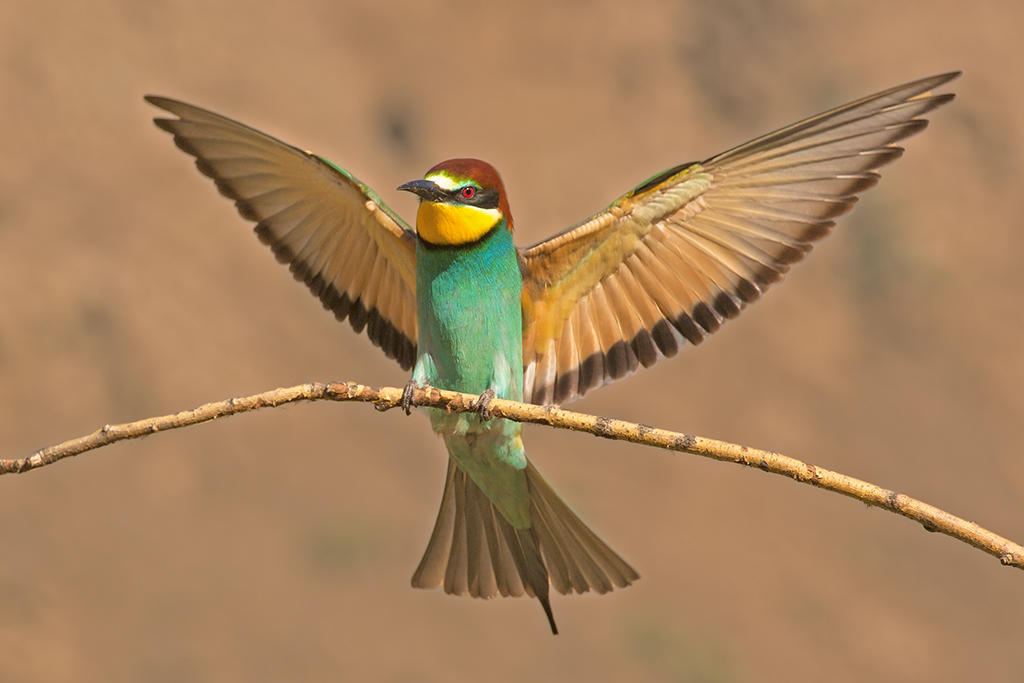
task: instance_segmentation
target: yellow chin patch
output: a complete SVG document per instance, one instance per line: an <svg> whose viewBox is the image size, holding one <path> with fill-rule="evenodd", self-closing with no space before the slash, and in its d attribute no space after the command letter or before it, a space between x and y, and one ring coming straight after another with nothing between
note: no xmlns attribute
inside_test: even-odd
<svg viewBox="0 0 1024 683"><path fill-rule="evenodd" d="M454 245L465 244L477 241L495 226L502 214L496 209L486 209L473 206L438 203L423 200L418 208L416 226L419 236L428 243L438 245Z"/></svg>

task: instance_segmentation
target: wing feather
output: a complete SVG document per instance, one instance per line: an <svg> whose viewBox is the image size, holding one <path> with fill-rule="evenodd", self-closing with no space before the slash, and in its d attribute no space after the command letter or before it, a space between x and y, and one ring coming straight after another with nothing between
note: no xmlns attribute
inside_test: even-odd
<svg viewBox="0 0 1024 683"><path fill-rule="evenodd" d="M652 177L585 222L522 252L525 392L534 403L563 402L678 352L686 342L697 344L756 299L831 230L836 218L850 209L860 193L878 183L878 169L900 157L904 150L895 144L928 126L923 116L954 98L952 94L930 94L960 74L947 73L900 85L787 126L698 163L679 165Z"/></svg>
<svg viewBox="0 0 1024 683"><path fill-rule="evenodd" d="M175 144L196 159L198 170L213 179L219 191L234 201L241 216L256 222L255 232L281 262L288 264L295 278L303 282L339 320L347 319L357 332L366 329L369 339L407 370L413 365L417 335L415 311L415 235L370 189L342 169L325 160L230 119L192 105L164 97L148 96L147 101L177 117L154 119L157 126L173 135Z"/></svg>

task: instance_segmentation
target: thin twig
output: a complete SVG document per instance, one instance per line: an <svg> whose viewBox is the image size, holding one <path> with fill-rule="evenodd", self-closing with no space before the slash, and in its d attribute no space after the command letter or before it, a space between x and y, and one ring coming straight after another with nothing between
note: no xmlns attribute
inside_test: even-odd
<svg viewBox="0 0 1024 683"><path fill-rule="evenodd" d="M673 451L683 452L756 468L851 497L870 505L892 511L922 524L926 530L946 534L997 557L1003 565L1024 569L1024 547L968 521L911 497L777 453L624 421L568 411L554 406L538 406L494 398L490 405L492 416L588 433L601 437L647 445ZM400 405L402 390L394 387L376 388L349 382L306 384L203 405L192 410L118 425L107 425L92 434L42 449L25 459L0 460L0 474L27 472L75 455L120 441L208 421L235 414L297 401L329 400L371 402L381 411ZM478 396L429 388L415 391L414 405L441 408L456 412L470 411Z"/></svg>

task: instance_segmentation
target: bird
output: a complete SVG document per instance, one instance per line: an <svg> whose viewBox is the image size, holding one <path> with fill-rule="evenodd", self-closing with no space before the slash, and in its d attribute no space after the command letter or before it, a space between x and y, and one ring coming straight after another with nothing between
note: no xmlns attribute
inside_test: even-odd
<svg viewBox="0 0 1024 683"><path fill-rule="evenodd" d="M503 181L493 165L475 158L453 158L433 166L423 177L398 186L420 200L413 227L391 210L376 192L334 162L214 112L174 99L149 94L145 99L168 114L153 119L255 226L255 234L338 319L348 323L411 374L401 401L408 414L416 386L432 386L479 395L473 413L452 413L427 408L432 428L444 441L449 457L440 507L426 550L412 577L412 586L483 598L528 595L539 600L552 633L558 633L549 593L606 592L631 585L640 576L563 502L525 454L520 423L492 416L488 407L494 397L540 404L562 404L698 344L782 279L880 177L877 169L903 155L899 142L927 127L926 115L955 97L932 92L960 75L958 70L904 83L788 125L700 161L678 164L649 177L588 218L531 247L515 247L513 218Z"/></svg>

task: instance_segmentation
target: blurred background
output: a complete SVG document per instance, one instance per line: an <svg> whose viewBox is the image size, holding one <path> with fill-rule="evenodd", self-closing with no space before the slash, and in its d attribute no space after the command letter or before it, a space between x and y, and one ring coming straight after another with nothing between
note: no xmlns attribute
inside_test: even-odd
<svg viewBox="0 0 1024 683"><path fill-rule="evenodd" d="M319 379L401 386L407 375L320 307L150 119L145 92L179 97L233 117L349 167L405 217L414 216L415 198L392 190L445 157L471 155L487 159L502 171L524 247L590 214L648 175L679 162L702 158L801 117L918 76L964 68L955 103L935 113L932 125L787 281L700 347L573 404L574 408L771 449L914 495L1018 541L1024 540L1023 391L1024 214L1021 28L1024 5L1009 2L853 3L715 1L481 4L317 0L302 3L99 0L88 3L8 0L0 11L0 452L9 459L112 423L172 412L210 401ZM601 597L554 597L561 636L552 639L534 600L476 601L408 587L435 517L444 475L445 452L423 418L378 413L366 406L322 403L265 411L106 448L26 475L0 477L0 681L567 680L735 681L1019 680L1024 576L984 554L884 511L761 472L565 432L527 428L528 451L565 499L643 575L634 588Z"/></svg>

